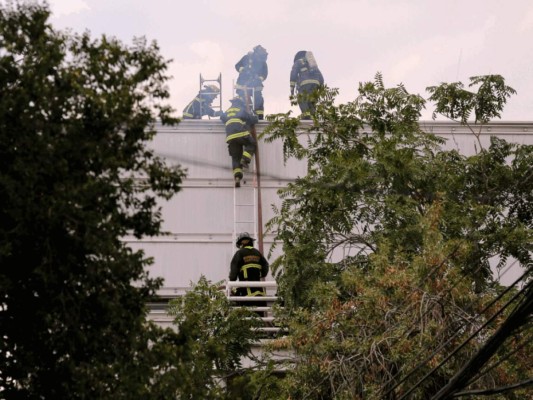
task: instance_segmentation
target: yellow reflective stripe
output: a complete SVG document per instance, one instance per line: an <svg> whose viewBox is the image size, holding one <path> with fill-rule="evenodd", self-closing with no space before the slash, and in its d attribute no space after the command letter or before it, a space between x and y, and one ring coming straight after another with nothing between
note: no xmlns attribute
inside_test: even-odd
<svg viewBox="0 0 533 400"><path fill-rule="evenodd" d="M258 291L253 293L251 292L252 288L247 288L247 296L264 296L265 294L264 289L258 288L253 288Z"/></svg>
<svg viewBox="0 0 533 400"><path fill-rule="evenodd" d="M243 157L245 157L251 159L252 157L252 156L249 152L245 151L243 153Z"/></svg>
<svg viewBox="0 0 533 400"><path fill-rule="evenodd" d="M233 123L237 123L241 124L245 123L240 119L238 118L231 118L224 124L227 126Z"/></svg>
<svg viewBox="0 0 533 400"><path fill-rule="evenodd" d="M234 170L233 168L233 172L234 174L238 173L242 173L242 169L240 168L235 168Z"/></svg>
<svg viewBox="0 0 533 400"><path fill-rule="evenodd" d="M183 115L189 117L193 117L193 114L187 113L183 113Z"/></svg>
<svg viewBox="0 0 533 400"><path fill-rule="evenodd" d="M262 269L261 265L257 264L248 264L246 265L241 267L241 271L243 271L244 277L244 278L248 278L247 270L250 268L253 268L261 270Z"/></svg>
<svg viewBox="0 0 533 400"><path fill-rule="evenodd" d="M264 114L264 110L255 110L255 112L257 115L261 115Z"/></svg>
<svg viewBox="0 0 533 400"><path fill-rule="evenodd" d="M253 89L257 91L260 91L264 88L261 86L256 86L258 87L250 86L249 86L237 84L235 86L236 89L247 90L251 90Z"/></svg>
<svg viewBox="0 0 533 400"><path fill-rule="evenodd" d="M303 71L307 71L309 69L306 67L304 67L299 70Z"/></svg>
<svg viewBox="0 0 533 400"><path fill-rule="evenodd" d="M321 83L317 80L315 79L308 79L303 81L299 84L302 85L313 83L315 84L319 84Z"/></svg>
<svg viewBox="0 0 533 400"><path fill-rule="evenodd" d="M229 135L228 137L227 135L226 142L227 142L233 139L237 139L236 138L248 136L250 133L247 131L243 131L245 132L241 132Z"/></svg>

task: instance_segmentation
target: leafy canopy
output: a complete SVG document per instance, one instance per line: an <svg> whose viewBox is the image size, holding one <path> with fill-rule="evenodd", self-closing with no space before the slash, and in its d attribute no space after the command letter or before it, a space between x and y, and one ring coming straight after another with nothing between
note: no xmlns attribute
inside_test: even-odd
<svg viewBox="0 0 533 400"><path fill-rule="evenodd" d="M185 172L178 167L169 167L146 147L153 136L156 117L166 124L178 122L171 115L172 109L164 102L169 96L166 86L168 62L161 57L157 45L140 38L128 46L113 38L92 39L88 33L79 35L59 32L50 27L48 7L35 3L8 3L0 7L0 201L0 363L0 389L6 398L67 398L71 399L144 398L156 397L157 382L164 373L165 351L153 356L173 341L171 333L163 333L146 322L146 302L160 285L160 280L149 278L147 271L151 261L141 252L128 248L120 239L128 233L138 237L159 235L161 227L161 216L156 197L171 198L179 189Z"/></svg>
<svg viewBox="0 0 533 400"><path fill-rule="evenodd" d="M188 383L180 390L190 398L243 399L250 398L249 392L253 387L245 374L246 370L242 364L242 358L256 359L252 352L252 347L258 344L258 336L256 330L262 323L257 314L243 307L235 307L229 301L224 292L220 290L220 282L213 284L202 276L187 294L170 301L168 312L173 318L182 345L179 350L182 354L180 363L175 364L174 377Z"/></svg>
<svg viewBox="0 0 533 400"><path fill-rule="evenodd" d="M323 88L312 125L302 125L288 113L274 116L263 135L267 141L282 140L285 159L293 157L307 162L307 174L279 191L282 202L268 226L282 247L282 255L272 265L286 307L282 318L289 327L289 348L296 355L283 382L284 396L294 398L340 398L390 399L409 393L410 398L431 398L497 328L497 324L488 326L481 336L473 334L499 309L505 315L503 305L512 295L491 278L490 264L496 260L498 270L512 262L526 267L532 265L532 242L533 146L517 145L492 136L489 147L470 157L443 147L443 139L421 129L418 119L425 102L421 96L410 94L403 85L388 89L379 73L374 81L360 84L358 97L351 103L334 105L336 90ZM479 125L499 116L507 99L514 92L498 74L471 78L471 86L479 84L477 92L466 92L461 83L443 84L428 88L437 111L470 127L479 140ZM493 367L469 382L475 388L514 383L531 375L531 361L501 347ZM526 328L516 324L505 338L512 348L531 347ZM473 110L475 121L468 120Z"/></svg>

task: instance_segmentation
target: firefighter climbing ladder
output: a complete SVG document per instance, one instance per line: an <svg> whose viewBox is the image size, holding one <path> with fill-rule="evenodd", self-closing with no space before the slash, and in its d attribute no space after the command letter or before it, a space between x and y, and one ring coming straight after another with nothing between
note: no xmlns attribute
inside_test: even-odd
<svg viewBox="0 0 533 400"><path fill-rule="evenodd" d="M234 203L234 222L232 246L234 246L239 233L242 232L249 232L257 241L257 247L260 252L264 254L263 243L262 205L261 198L261 173L259 151L259 144L257 137L255 126L251 127L251 134L256 140L257 146L256 151L249 169L243 171L244 177L241 183L240 187L233 187ZM256 329L265 333L276 333L280 332L280 327L273 325L275 318L272 312L272 305L277 299L277 283L273 281L250 282L226 281L226 294L229 300L240 302L244 299L251 300L265 301L269 302L265 306L253 307L257 311L266 313L261 318L266 325ZM268 295L260 297L244 298L240 296L232 296L232 288L237 287L246 287L244 286L265 287ZM251 111L251 106L254 93L252 89L252 100L248 96L245 101L248 110Z"/></svg>
<svg viewBox="0 0 533 400"><path fill-rule="evenodd" d="M257 146L253 161L250 165L249 170L243 170L244 175L241 187L234 187L234 221L233 238L232 242L235 243L237 236L240 232L246 232L251 233L256 240L259 251L263 253L262 211L261 194L259 152L259 146L255 129L255 125L251 129L251 133L256 140ZM245 101L247 109L251 112L254 92L252 90L252 98L246 96Z"/></svg>

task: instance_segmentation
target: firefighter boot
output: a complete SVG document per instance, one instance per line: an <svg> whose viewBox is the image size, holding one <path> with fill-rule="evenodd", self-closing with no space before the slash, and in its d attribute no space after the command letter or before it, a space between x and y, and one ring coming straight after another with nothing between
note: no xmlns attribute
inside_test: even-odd
<svg viewBox="0 0 533 400"><path fill-rule="evenodd" d="M235 187L238 188L242 185L240 183L241 181L241 177L237 176L234 177Z"/></svg>
<svg viewBox="0 0 533 400"><path fill-rule="evenodd" d="M248 170L249 168L250 163L250 159L243 157L241 160L241 165L243 169Z"/></svg>

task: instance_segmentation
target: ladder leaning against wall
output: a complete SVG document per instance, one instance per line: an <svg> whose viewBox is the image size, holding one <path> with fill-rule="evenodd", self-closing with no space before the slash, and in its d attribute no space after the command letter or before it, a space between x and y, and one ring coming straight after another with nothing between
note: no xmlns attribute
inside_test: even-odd
<svg viewBox="0 0 533 400"><path fill-rule="evenodd" d="M263 237L261 191L259 152L259 145L255 129L253 125L251 133L256 140L257 146L253 161L248 170L243 170L243 184L238 188L234 187L234 219L233 242L234 244L240 232L249 232L257 241L257 245L260 252L263 253ZM252 112L254 101L254 92L252 88L252 97L246 96L245 101L248 112Z"/></svg>
<svg viewBox="0 0 533 400"><path fill-rule="evenodd" d="M243 171L244 176L240 187L233 187L234 209L234 221L232 247L234 246L240 232L247 232L253 236L257 242L257 248L264 255L261 191L261 179L259 152L259 144L254 126L251 133L256 140L257 144L256 152L254 156L254 162L250 163L249 169ZM266 325L257 329L266 333L276 333L280 331L280 327L274 326L274 317L272 313L272 305L277 299L277 285L275 281L250 282L232 282L226 281L226 294L229 299L236 302L254 300L267 302L267 307L254 307L253 310L266 313L261 318ZM263 287L267 290L267 295L263 297L253 297L247 298L232 295L232 289L238 287L247 287ZM253 103L253 91L252 98L246 98L246 104L249 112Z"/></svg>

